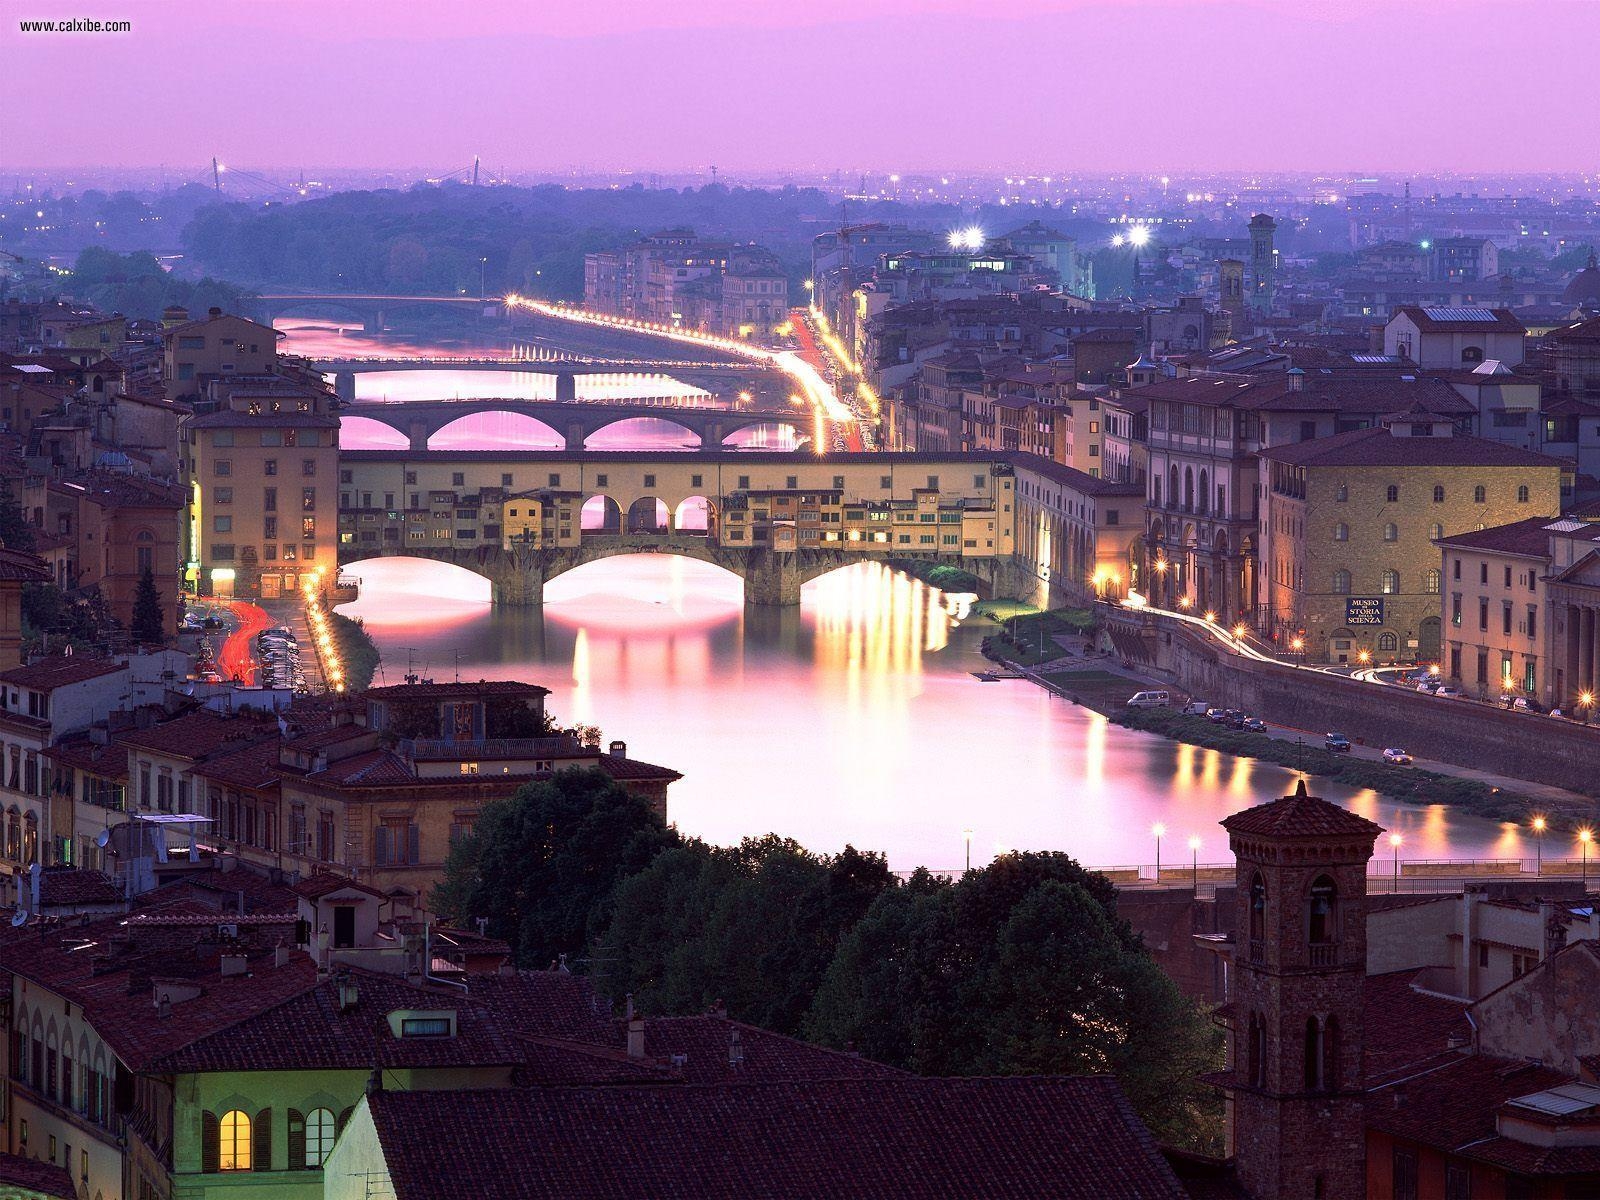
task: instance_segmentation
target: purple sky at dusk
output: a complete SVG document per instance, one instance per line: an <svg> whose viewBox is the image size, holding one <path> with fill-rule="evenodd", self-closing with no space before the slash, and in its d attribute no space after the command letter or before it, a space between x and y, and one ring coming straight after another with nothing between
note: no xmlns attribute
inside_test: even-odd
<svg viewBox="0 0 1600 1200"><path fill-rule="evenodd" d="M1600 3L1593 0L974 0L592 0L586 3L483 0L0 0L0 166L197 166L214 155L242 166L454 167L478 154L495 170L680 169L715 163L731 176L752 168L1039 171L1328 170L1597 171L1600 162L1594 63L1600 40ZM73 13L132 20L131 35L20 34L17 19L59 19Z"/></svg>

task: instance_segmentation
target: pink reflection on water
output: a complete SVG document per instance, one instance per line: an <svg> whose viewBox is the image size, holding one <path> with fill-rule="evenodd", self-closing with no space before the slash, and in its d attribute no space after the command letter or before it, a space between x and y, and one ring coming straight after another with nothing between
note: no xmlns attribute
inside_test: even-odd
<svg viewBox="0 0 1600 1200"><path fill-rule="evenodd" d="M1121 728L1024 682L981 683L978 640L993 627L981 619L956 620L938 592L876 564L853 565L806 585L799 609L744 608L740 580L708 564L664 554L617 557L586 565L550 581L542 610L488 607L484 580L445 565L395 558L352 564L349 572L364 579L361 601L343 610L363 617L384 655L387 681L395 683L412 661L445 679L458 663L462 678L520 678L552 687L551 709L560 719L590 721L627 742L629 754L685 772L671 792L671 817L683 831L723 843L774 830L824 852L851 843L886 851L895 867L960 865L964 829L974 830L974 852L996 848L1064 850L1093 865L1150 863L1154 822L1167 826L1166 854L1183 859L1189 836L1202 838L1201 862L1227 862L1227 838L1215 823L1233 811L1292 791L1296 775L1274 765L1220 755ZM1492 857L1507 844L1499 826L1436 808L1416 809L1319 779L1311 790L1403 833L1402 858Z"/></svg>

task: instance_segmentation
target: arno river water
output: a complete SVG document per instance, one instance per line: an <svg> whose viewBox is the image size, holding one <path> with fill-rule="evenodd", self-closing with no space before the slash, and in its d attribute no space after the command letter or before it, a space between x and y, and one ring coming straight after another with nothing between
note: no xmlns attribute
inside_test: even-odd
<svg viewBox="0 0 1600 1200"><path fill-rule="evenodd" d="M745 610L739 579L697 561L650 554L594 563L550 582L543 611L490 608L485 581L453 567L411 559L375 559L350 568L363 582L362 599L341 611L362 618L384 655L383 682L398 683L409 668L436 679L512 677L543 684L557 718L599 725L606 739L624 739L630 754L684 772L671 791L671 818L683 831L723 843L772 831L824 852L849 844L886 852L894 868L961 866L969 830L974 865L1008 849L1063 849L1091 866L1152 862L1152 825L1164 824L1163 862L1188 863L1190 836L1201 837L1200 862L1228 862L1222 816L1292 788L1292 772L1124 729L1023 681L981 683L977 645L990 623L960 616L962 603L876 565L862 564L809 583L799 610ZM1406 808L1377 795L1314 780L1314 790L1404 834L1403 858L1514 857L1526 852L1514 831L1437 808ZM506 394L471 372L408 374L407 395L433 379L432 395ZM316 353L337 336L290 317L288 349ZM459 430L462 445L522 444L525 431L484 426ZM383 352L462 354L495 347L386 344ZM641 428L627 444L666 448L678 434Z"/></svg>

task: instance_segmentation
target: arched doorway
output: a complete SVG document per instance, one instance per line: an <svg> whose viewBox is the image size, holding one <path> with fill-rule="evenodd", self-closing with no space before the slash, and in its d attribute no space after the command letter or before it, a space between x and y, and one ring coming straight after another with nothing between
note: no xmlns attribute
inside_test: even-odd
<svg viewBox="0 0 1600 1200"><path fill-rule="evenodd" d="M673 514L673 529L678 532L692 534L710 534L713 529L713 506L705 496L690 496L679 503Z"/></svg>
<svg viewBox="0 0 1600 1200"><path fill-rule="evenodd" d="M633 502L628 512L626 529L628 533L667 533L670 528L670 511L664 502L653 496L646 496Z"/></svg>
<svg viewBox="0 0 1600 1200"><path fill-rule="evenodd" d="M586 500L581 510L580 527L583 533L620 533L622 529L622 514L619 506L615 500L603 494L598 494Z"/></svg>

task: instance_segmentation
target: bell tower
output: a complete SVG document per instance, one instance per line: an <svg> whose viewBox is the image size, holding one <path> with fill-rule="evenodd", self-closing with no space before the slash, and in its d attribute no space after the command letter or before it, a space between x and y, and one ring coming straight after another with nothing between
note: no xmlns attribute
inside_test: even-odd
<svg viewBox="0 0 1600 1200"><path fill-rule="evenodd" d="M1303 779L1293 795L1247 809L1223 820L1237 864L1228 1079L1230 1145L1239 1178L1254 1200L1364 1200L1366 1189L1362 1092L1363 992L1366 973L1365 906L1366 867L1381 827L1339 806L1308 794Z"/></svg>

